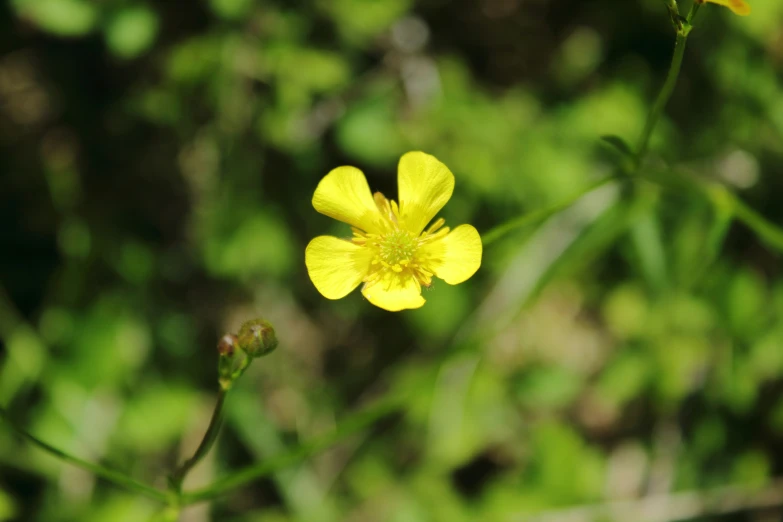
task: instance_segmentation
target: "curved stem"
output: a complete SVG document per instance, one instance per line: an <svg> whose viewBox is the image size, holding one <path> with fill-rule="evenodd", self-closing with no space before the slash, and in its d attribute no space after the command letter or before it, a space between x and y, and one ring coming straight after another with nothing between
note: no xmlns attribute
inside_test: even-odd
<svg viewBox="0 0 783 522"><path fill-rule="evenodd" d="M399 396L384 400L365 410L358 413L343 421L339 427L332 432L303 445L293 451L238 471L220 480L205 488L190 492L185 492L181 496L182 505L186 505L215 498L229 491L275 472L279 470L293 465L332 446L347 437L371 425L379 419L399 409L405 402L403 397Z"/></svg>
<svg viewBox="0 0 783 522"><path fill-rule="evenodd" d="M646 121L645 126L637 146L635 165L637 168L646 154L652 133L657 124L661 114L670 99L678 79L687 42L687 35L682 32L678 32L673 56L669 71L665 82L650 112Z"/></svg>
<svg viewBox="0 0 783 522"><path fill-rule="evenodd" d="M168 500L166 492L145 484L134 479L122 472L106 468L71 455L41 440L30 434L13 422L4 408L0 407L0 418L6 422L16 433L29 442L40 449L61 460L78 467L128 490L136 492L152 499L164 502Z"/></svg>
<svg viewBox="0 0 783 522"><path fill-rule="evenodd" d="M192 457L181 464L170 476L170 483L171 489L175 491L178 496L181 494L182 484L188 472L210 451L216 440L223 421L223 408L227 393L227 389L221 386L210 423L200 444Z"/></svg>
<svg viewBox="0 0 783 522"><path fill-rule="evenodd" d="M641 136L638 143L634 167L638 168L647 152L650 139L663 111L671 97L678 80L686 47L688 36L692 28L691 24L697 13L701 4L694 0L686 20L680 19L677 34L674 52L666 79L648 116Z"/></svg>
<svg viewBox="0 0 783 522"><path fill-rule="evenodd" d="M678 80L681 69L688 36L692 28L691 23L699 9L700 4L694 0L686 20L682 19L676 12L676 3L665 0L667 5L674 4L674 10L670 9L677 28L677 36L672 61L663 86L648 116L634 155L633 163L630 174L636 172L648 150L650 139L663 111L668 103ZM597 181L579 194L561 203L549 208L539 210L513 219L494 228L482 235L482 241L485 246L495 241L512 230L526 226L547 218L569 206L589 192L613 180L615 176L610 176Z"/></svg>
<svg viewBox="0 0 783 522"><path fill-rule="evenodd" d="M573 204L587 194L606 184L617 179L617 176L611 175L604 178L599 179L577 194L553 206L528 213L512 219L493 228L487 232L481 235L483 245L486 246L494 242L513 230L527 226L543 220L557 213Z"/></svg>
<svg viewBox="0 0 783 522"><path fill-rule="evenodd" d="M758 238L779 252L783 252L783 229L768 220L732 192L721 186L706 189L707 199L711 201L716 208L724 211L727 215L735 218L744 224L754 232Z"/></svg>

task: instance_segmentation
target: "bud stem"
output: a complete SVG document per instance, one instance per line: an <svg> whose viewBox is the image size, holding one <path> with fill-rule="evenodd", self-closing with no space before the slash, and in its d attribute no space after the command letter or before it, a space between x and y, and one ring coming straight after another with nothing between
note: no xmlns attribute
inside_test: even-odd
<svg viewBox="0 0 783 522"><path fill-rule="evenodd" d="M187 474L209 452L216 440L223 421L223 408L228 390L221 386L217 399L210 423L200 444L191 458L182 463L171 475L169 481L170 487L179 498L182 493L182 485Z"/></svg>

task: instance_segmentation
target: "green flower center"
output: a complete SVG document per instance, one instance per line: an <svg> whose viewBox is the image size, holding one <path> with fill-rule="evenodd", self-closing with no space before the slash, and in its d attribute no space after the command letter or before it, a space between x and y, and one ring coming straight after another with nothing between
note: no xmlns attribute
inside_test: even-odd
<svg viewBox="0 0 783 522"><path fill-rule="evenodd" d="M383 264L398 271L403 267L409 264L413 259L417 249L417 242L414 237L406 231L402 230L396 230L383 236L378 243L380 258Z"/></svg>

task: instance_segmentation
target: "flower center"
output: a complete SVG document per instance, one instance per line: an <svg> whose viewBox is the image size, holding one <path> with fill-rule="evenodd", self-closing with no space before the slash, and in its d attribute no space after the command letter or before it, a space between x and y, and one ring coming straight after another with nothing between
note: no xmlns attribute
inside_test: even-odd
<svg viewBox="0 0 783 522"><path fill-rule="evenodd" d="M438 219L425 231L417 235L405 228L405 224L401 221L399 208L396 202L388 200L380 193L375 193L374 198L380 212L384 219L383 234L369 233L353 227L352 243L370 249L372 256L372 265L364 280L365 284L373 284L380 280L390 276L402 280L412 277L422 286L430 287L432 280L433 272L425 260L420 259L419 247L444 236L449 233L449 228L442 226L446 223L443 218Z"/></svg>
<svg viewBox="0 0 783 522"><path fill-rule="evenodd" d="M385 265L398 272L405 266L409 264L415 255L417 248L417 241L406 231L397 229L381 237L378 243L380 260Z"/></svg>

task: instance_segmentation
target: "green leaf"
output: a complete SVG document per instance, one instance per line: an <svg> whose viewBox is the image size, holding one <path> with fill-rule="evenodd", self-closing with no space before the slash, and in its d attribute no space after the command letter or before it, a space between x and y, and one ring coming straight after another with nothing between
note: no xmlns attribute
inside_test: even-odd
<svg viewBox="0 0 783 522"><path fill-rule="evenodd" d="M652 375L650 368L650 362L644 353L626 349L608 364L598 379L597 388L602 397L609 400L614 404L620 406L640 395L647 386Z"/></svg>
<svg viewBox="0 0 783 522"><path fill-rule="evenodd" d="M246 15L253 5L254 0L210 0L209 3L212 10L219 16L225 19L237 19Z"/></svg>
<svg viewBox="0 0 783 522"><path fill-rule="evenodd" d="M86 0L15 0L13 4L20 16L29 20L43 30L60 36L73 37L85 35L95 27L98 16L96 6Z"/></svg>
<svg viewBox="0 0 783 522"><path fill-rule="evenodd" d="M613 135L605 135L600 137L601 142L609 149L616 153L621 157L633 159L634 154L629 144L621 137Z"/></svg>
<svg viewBox="0 0 783 522"><path fill-rule="evenodd" d="M738 457L733 464L733 471L732 475L737 483L746 484L758 487L762 486L767 483L770 475L770 460L765 454L758 450L750 450Z"/></svg>
<svg viewBox="0 0 783 522"><path fill-rule="evenodd" d="M191 84L197 84L216 74L220 68L221 54L223 43L220 37L212 35L206 35L192 38L177 44L170 52L167 58L165 69L168 77L176 83Z"/></svg>
<svg viewBox="0 0 783 522"><path fill-rule="evenodd" d="M118 442L131 450L151 452L164 450L176 441L180 434L186 430L196 403L196 397L192 390L178 387L169 387L159 383L151 386L144 386L128 404L119 420L119 428L117 432Z"/></svg>
<svg viewBox="0 0 783 522"><path fill-rule="evenodd" d="M0 521L13 520L17 514L16 506L13 498L8 494L2 490L0 490Z"/></svg>
<svg viewBox="0 0 783 522"><path fill-rule="evenodd" d="M337 128L337 140L343 150L364 162L379 166L384 166L393 162L398 155L405 149L403 138L395 120L395 110L392 100L387 97L379 98L354 105L339 122Z"/></svg>
<svg viewBox="0 0 783 522"><path fill-rule="evenodd" d="M704 191L703 184L690 173L680 170L676 170L669 168L660 168L656 169L646 168L642 168L638 170L638 175L654 184L673 191L682 195L702 197Z"/></svg>
<svg viewBox="0 0 783 522"><path fill-rule="evenodd" d="M106 27L106 41L109 48L116 56L126 59L134 58L145 52L153 43L157 34L159 25L157 14L146 6L137 6L119 11L108 23Z"/></svg>
<svg viewBox="0 0 783 522"><path fill-rule="evenodd" d="M117 485L159 501L167 500L166 494L162 491L135 480L124 473L89 462L69 454L41 440L29 433L12 421L5 409L0 406L0 421L7 423L10 428L26 441L39 449L64 462L78 467Z"/></svg>
<svg viewBox="0 0 783 522"><path fill-rule="evenodd" d="M290 273L295 265L295 251L287 225L276 215L270 212L260 212L249 216L236 223L231 220L220 223L210 223L209 235L204 241L206 265L210 272L216 275L243 278L261 274L269 274L280 277Z"/></svg>
<svg viewBox="0 0 783 522"><path fill-rule="evenodd" d="M650 307L645 293L639 285L632 283L628 283L620 286L612 291L604 301L602 313L605 322L609 330L613 335L622 340L643 337L649 325Z"/></svg>
<svg viewBox="0 0 783 522"><path fill-rule="evenodd" d="M536 410L548 411L566 407L572 403L579 394L583 386L582 377L569 369L552 365L554 366L533 368L526 373L516 387L516 393L521 403Z"/></svg>
<svg viewBox="0 0 783 522"><path fill-rule="evenodd" d="M370 2L363 0L322 0L316 3L330 15L337 28L344 38L354 44L367 44L375 37L390 27L395 21L403 16L410 7L411 0L374 0Z"/></svg>
<svg viewBox="0 0 783 522"><path fill-rule="evenodd" d="M660 228L659 220L654 208L650 208L635 221L630 229L630 235L640 269L646 281L653 289L660 291L665 287L668 280L665 249Z"/></svg>
<svg viewBox="0 0 783 522"><path fill-rule="evenodd" d="M766 286L764 279L754 271L744 270L736 274L728 287L726 297L726 303L728 319L728 324L739 338L750 340L755 338L762 330L768 317Z"/></svg>
<svg viewBox="0 0 783 522"><path fill-rule="evenodd" d="M559 257L555 259L537 281L533 294L537 294L544 286L557 277L562 277L579 269L587 266L616 242L619 236L627 232L629 226L634 221L639 210L638 204L621 201L614 201L600 214L587 223L579 230Z"/></svg>

